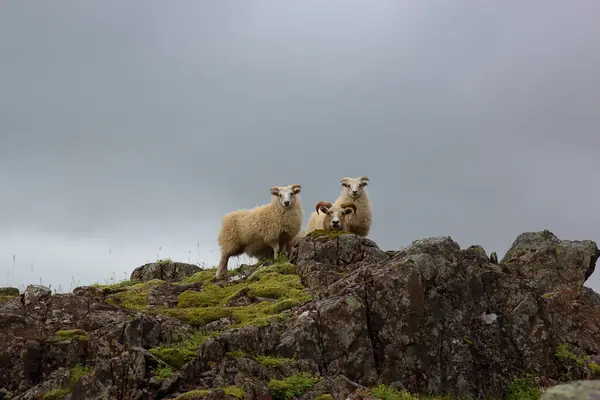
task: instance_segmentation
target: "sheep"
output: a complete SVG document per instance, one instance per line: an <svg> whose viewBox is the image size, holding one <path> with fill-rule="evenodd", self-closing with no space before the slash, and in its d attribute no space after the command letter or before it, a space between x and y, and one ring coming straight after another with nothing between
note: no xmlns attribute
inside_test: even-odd
<svg viewBox="0 0 600 400"><path fill-rule="evenodd" d="M303 219L303 210L299 194L302 188L299 184L284 186L274 186L269 190L272 196L270 204L265 204L249 209L236 210L227 214L223 217L221 230L218 237L218 243L221 249L221 257L215 278L220 279L226 277L229 258L245 253L250 256L265 257L270 255L272 249L274 258L278 257L279 253L291 250L289 243L301 230Z"/></svg>
<svg viewBox="0 0 600 400"><path fill-rule="evenodd" d="M293 246L295 246L310 232L316 230L324 230L328 231L339 230L346 230L346 220L348 215L356 212L356 207L353 203L343 204L339 207L335 207L329 202L325 201L321 201L316 205L316 209L312 214L307 224L307 228L296 235L289 243L290 251ZM320 210L322 214L318 214Z"/></svg>
<svg viewBox="0 0 600 400"><path fill-rule="evenodd" d="M344 177L340 183L342 187L341 193L332 206L337 207L350 203L356 206L356 211L346 218L346 230L360 236L366 237L369 233L372 222L372 214L371 203L366 188L369 180L366 176L355 178Z"/></svg>
<svg viewBox="0 0 600 400"><path fill-rule="evenodd" d="M350 214L356 213L357 207L351 203L346 203L336 206L327 201L320 201L316 206L307 224L306 233L316 230L323 230L327 231L338 230L347 230L346 222Z"/></svg>

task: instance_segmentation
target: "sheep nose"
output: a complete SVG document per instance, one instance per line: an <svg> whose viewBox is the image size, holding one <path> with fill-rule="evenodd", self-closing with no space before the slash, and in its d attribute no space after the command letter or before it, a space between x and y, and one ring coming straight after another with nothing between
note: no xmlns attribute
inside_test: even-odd
<svg viewBox="0 0 600 400"><path fill-rule="evenodd" d="M334 221L336 220L332 221L332 223L334 226L338 226L339 225L339 221Z"/></svg>
<svg viewBox="0 0 600 400"><path fill-rule="evenodd" d="M290 205L290 201L286 200L287 201L284 201L285 206L289 206Z"/></svg>
<svg viewBox="0 0 600 400"><path fill-rule="evenodd" d="M354 189L352 192L353 195L356 195L357 193L356 189L355 191Z"/></svg>

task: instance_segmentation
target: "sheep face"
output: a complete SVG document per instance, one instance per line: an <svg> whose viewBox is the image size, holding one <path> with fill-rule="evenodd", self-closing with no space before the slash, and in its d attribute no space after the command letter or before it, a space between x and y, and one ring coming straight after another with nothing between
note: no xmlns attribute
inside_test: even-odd
<svg viewBox="0 0 600 400"><path fill-rule="evenodd" d="M273 201L277 201L280 206L288 209L292 207L296 201L298 195L301 191L301 185L295 184L283 187L279 186L274 186L269 190L274 197Z"/></svg>
<svg viewBox="0 0 600 400"><path fill-rule="evenodd" d="M356 212L356 206L351 203L346 203L339 206L334 206L328 202L319 202L316 207L317 213L321 212L325 214L324 224L328 230L342 230L346 229L346 216Z"/></svg>
<svg viewBox="0 0 600 400"><path fill-rule="evenodd" d="M368 177L364 176L363 177L353 178L344 177L341 181L342 191L342 195L356 199L360 197L363 192L363 188L368 185L368 181L369 181Z"/></svg>

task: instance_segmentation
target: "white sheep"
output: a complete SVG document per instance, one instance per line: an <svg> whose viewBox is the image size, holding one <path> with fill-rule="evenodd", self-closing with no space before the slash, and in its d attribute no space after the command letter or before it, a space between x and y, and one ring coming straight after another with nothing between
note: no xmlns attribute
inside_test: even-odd
<svg viewBox="0 0 600 400"><path fill-rule="evenodd" d="M367 236L371 228L372 220L371 203L366 188L369 180L366 176L355 178L344 177L340 182L342 187L340 196L336 200L332 206L339 207L346 204L355 204L356 210L346 218L346 230L363 237Z"/></svg>
<svg viewBox="0 0 600 400"><path fill-rule="evenodd" d="M306 233L316 230L323 230L327 231L340 230L347 230L347 220L349 215L356 212L357 208L354 204L350 203L341 204L340 206L336 206L327 201L320 201L316 206L307 224Z"/></svg>
<svg viewBox="0 0 600 400"><path fill-rule="evenodd" d="M221 249L221 256L216 275L217 280L223 278L227 275L228 258L245 253L252 257L264 257L270 255L270 247L275 259L280 252L285 252L291 250L290 242L301 230L303 219L303 213L300 195L302 185L294 184L285 187L273 186L270 190L272 197L270 203L258 206L252 209L243 209L230 212L223 217L222 226L218 238L218 242Z"/></svg>
<svg viewBox="0 0 600 400"><path fill-rule="evenodd" d="M306 235L312 231L317 230L333 231L336 230L347 230L347 225L346 221L349 215L356 212L356 207L353 203L342 204L340 207L334 206L329 202L325 201L320 201L316 206L309 219L306 229L298 233L289 243L290 249L298 244Z"/></svg>

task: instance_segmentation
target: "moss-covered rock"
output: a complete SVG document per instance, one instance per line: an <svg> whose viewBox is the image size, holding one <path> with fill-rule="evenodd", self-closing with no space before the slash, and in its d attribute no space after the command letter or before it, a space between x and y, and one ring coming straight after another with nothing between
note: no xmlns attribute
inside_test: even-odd
<svg viewBox="0 0 600 400"><path fill-rule="evenodd" d="M320 378L304 374L287 377L282 380L277 380L273 379L269 381L268 387L273 396L273 400L289 400L295 397L301 396L312 388L320 379Z"/></svg>
<svg viewBox="0 0 600 400"><path fill-rule="evenodd" d="M261 364L268 367L272 367L284 365L293 362L294 360L287 358L278 357L262 356L258 356L254 359Z"/></svg>
<svg viewBox="0 0 600 400"><path fill-rule="evenodd" d="M53 389L46 392L42 395L42 399L45 400L61 400L71 393L71 390L67 388L56 388L58 389Z"/></svg>
<svg viewBox="0 0 600 400"><path fill-rule="evenodd" d="M227 386L222 388L222 391L223 389L225 395L232 396L239 399L243 399L246 394L244 390L242 388L235 386Z"/></svg>
<svg viewBox="0 0 600 400"><path fill-rule="evenodd" d="M541 398L542 392L534 376L526 376L522 378L518 378L514 380L508 385L507 392L506 400L538 400Z"/></svg>
<svg viewBox="0 0 600 400"><path fill-rule="evenodd" d="M20 293L19 289L12 287L4 287L0 288L0 304L3 304L7 302L11 299L20 295Z"/></svg>
<svg viewBox="0 0 600 400"><path fill-rule="evenodd" d="M56 332L55 336L55 340L70 340L70 339L83 341L87 341L88 339L88 333L80 329L74 329L70 330L61 330Z"/></svg>
<svg viewBox="0 0 600 400"><path fill-rule="evenodd" d="M198 357L197 351L201 346L211 335L207 333L196 333L183 341L167 346L161 346L153 348L149 350L152 354L170 366L177 369L180 368L188 362L193 360Z"/></svg>
<svg viewBox="0 0 600 400"><path fill-rule="evenodd" d="M336 238L343 235L350 234L352 234L350 232L341 230L326 231L324 230L315 230L310 232L306 235L314 238L320 237L329 238Z"/></svg>
<svg viewBox="0 0 600 400"><path fill-rule="evenodd" d="M210 390L193 390L182 394L182 395L175 398L174 400L193 400L200 397L209 395L210 394Z"/></svg>

